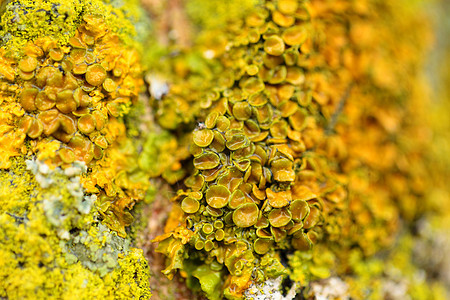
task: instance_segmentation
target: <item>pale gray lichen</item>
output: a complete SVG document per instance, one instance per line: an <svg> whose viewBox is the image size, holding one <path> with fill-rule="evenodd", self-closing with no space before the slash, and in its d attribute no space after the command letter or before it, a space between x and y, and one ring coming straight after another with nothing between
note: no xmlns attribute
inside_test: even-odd
<svg viewBox="0 0 450 300"><path fill-rule="evenodd" d="M246 300L291 300L295 298L297 285L295 282L289 290L286 295L283 295L281 285L282 287L282 282L283 278L281 276L273 279L269 279L259 284L253 284L245 291L244 296Z"/></svg>
<svg viewBox="0 0 450 300"><path fill-rule="evenodd" d="M87 204L89 214L80 213L75 198L92 202L96 197L82 195L81 190L71 191L79 186L79 179L75 177L69 178L59 169L48 169L39 165L42 163L32 160L28 161L29 171L23 158L13 159L9 170L0 170L0 299L71 299L75 297L82 299L148 299L150 295L148 276L148 266L141 250L130 248L130 238L126 240L119 237L104 225L99 224L98 213ZM53 183L44 189L37 181L31 170L36 174L42 175L41 179L46 180L51 179Z"/></svg>
<svg viewBox="0 0 450 300"><path fill-rule="evenodd" d="M51 169L43 162L33 159L26 161L27 169L33 173L42 190L42 208L47 219L56 229L60 240L60 244L66 259L69 264L80 262L83 266L104 276L118 267L119 255L125 256L130 248L130 239L119 237L116 233L96 220L96 212L92 211L93 215L89 226L78 227L77 222L81 215L88 215L91 211L93 205L97 198L97 195L85 195L79 176L88 170L83 162L75 162L63 171L60 167Z"/></svg>
<svg viewBox="0 0 450 300"><path fill-rule="evenodd" d="M419 238L417 238L414 244L413 253L414 261L429 274L432 274L441 281L444 282L449 294L450 294L450 229L449 227L441 228L433 228L432 224L424 219L417 223Z"/></svg>
<svg viewBox="0 0 450 300"><path fill-rule="evenodd" d="M27 168L27 170L31 171L33 175L34 175L36 180L43 189L47 188L54 183L53 177L49 176L51 171L49 167L43 162L41 162L38 160L32 159L34 160L27 160L25 161Z"/></svg>
<svg viewBox="0 0 450 300"><path fill-rule="evenodd" d="M342 280L338 277L331 277L318 281L312 282L311 285L312 294L314 295L314 299L319 300L329 300L334 299L345 300L349 299L348 289L348 285Z"/></svg>
<svg viewBox="0 0 450 300"><path fill-rule="evenodd" d="M95 195L85 195L81 184L79 175L84 174L87 170L86 164L84 162L76 161L63 171L60 167L51 170L46 163L33 159L25 161L28 170L32 172L40 186L45 189L58 184L62 188L67 190L70 195L73 196L73 205L81 214L88 214L91 210L93 204L98 197ZM61 196L57 196L51 195L43 201L44 209L49 220L53 225L57 226L61 225L61 220L58 220L58 216L62 216L63 205ZM65 181L70 180L61 185L59 181Z"/></svg>
<svg viewBox="0 0 450 300"><path fill-rule="evenodd" d="M34 159L30 159L25 161L27 168L34 176L37 182L42 189L41 196L44 213L48 221L57 228L58 236L62 239L67 240L71 237L69 230L75 226L82 215L87 215L90 213L97 196L95 195L85 195L83 188L80 181L80 175L88 170L86 166L83 162L75 162L70 166L64 170L59 167L52 169L44 162Z"/></svg>
<svg viewBox="0 0 450 300"><path fill-rule="evenodd" d="M128 252L130 248L130 239L119 237L116 232L111 230L106 226L98 222L97 226L92 226L89 231L82 230L76 234L73 234L71 239L65 243L61 241L60 245L65 253L66 261L72 263L81 262L84 266L92 271L97 271L102 277L114 269L118 267L119 254L125 256Z"/></svg>
<svg viewBox="0 0 450 300"><path fill-rule="evenodd" d="M81 201L78 202L77 207L78 211L83 214L88 214L90 211L97 198L98 197L94 194L90 195L84 195Z"/></svg>
<svg viewBox="0 0 450 300"><path fill-rule="evenodd" d="M408 294L408 282L405 280L398 281L390 280L385 280L382 285L382 289L383 299L398 300L410 300L411 298Z"/></svg>

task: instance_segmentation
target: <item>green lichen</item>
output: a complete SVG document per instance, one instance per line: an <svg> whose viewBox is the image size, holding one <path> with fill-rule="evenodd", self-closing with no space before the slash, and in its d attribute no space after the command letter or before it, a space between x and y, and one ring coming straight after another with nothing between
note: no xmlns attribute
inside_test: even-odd
<svg viewBox="0 0 450 300"><path fill-rule="evenodd" d="M28 200L32 203L39 203L48 222L58 230L58 235L65 240L70 234L68 232L74 228L82 228L94 222L94 215L95 211L91 209L96 198L95 194L92 196L84 195L79 179L78 175L82 173L86 168L84 164L75 162L72 166L63 171L62 169L58 168L51 170L45 163L33 160L26 160L26 167L34 176L34 180L30 180L30 182L36 181L40 188L34 188L34 199L28 196Z"/></svg>
<svg viewBox="0 0 450 300"><path fill-rule="evenodd" d="M291 269L290 278L294 281L299 282L303 286L307 286L311 281L321 279L327 278L331 276L330 270L332 270L335 264L335 257L332 252L322 245L319 245L308 251L295 251L295 253L289 257L290 271Z"/></svg>
<svg viewBox="0 0 450 300"><path fill-rule="evenodd" d="M209 299L213 300L220 299L216 289L221 289L223 284L224 272L221 266L217 264L210 266L203 264L199 265L195 260L185 261L183 268L189 275L187 279L187 283L188 287L197 292L203 291Z"/></svg>
<svg viewBox="0 0 450 300"><path fill-rule="evenodd" d="M75 263L79 261L87 268L92 271L98 271L101 277L105 275L118 267L118 261L119 255L127 255L130 248L130 240L117 236L117 233L112 231L106 226L100 223L96 226L89 227L89 231L81 231L76 234L72 234L70 240L66 243L62 242L62 246L66 255L66 260L71 263Z"/></svg>
<svg viewBox="0 0 450 300"><path fill-rule="evenodd" d="M176 138L167 131L162 131L160 132L151 132L146 135L146 139L143 145L143 151L140 153L138 163L140 168L151 177L158 177L160 176L170 183L172 184L183 178L187 171L177 162L177 158L184 157L188 155L187 149L181 148Z"/></svg>
<svg viewBox="0 0 450 300"><path fill-rule="evenodd" d="M170 150L173 149L176 144L176 140L167 132L162 132L161 134L149 133L145 142L143 146L143 150L139 158L139 166L153 177L157 177L161 175L164 170L170 166L172 154Z"/></svg>

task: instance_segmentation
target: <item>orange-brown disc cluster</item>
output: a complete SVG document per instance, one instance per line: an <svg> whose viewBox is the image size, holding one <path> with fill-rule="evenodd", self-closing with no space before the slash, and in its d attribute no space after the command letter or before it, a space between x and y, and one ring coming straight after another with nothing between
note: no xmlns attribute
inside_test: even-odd
<svg viewBox="0 0 450 300"><path fill-rule="evenodd" d="M17 93L18 101L25 112L18 122L18 129L24 133L32 140L31 145L35 146L42 141L56 140L61 142L53 163L57 165L79 161L87 163L101 158L104 152L124 130L117 120L127 109L137 96L141 83L137 52L124 48L117 36L109 32L102 17L91 15L86 15L75 36L70 39L68 45L62 46L51 38L41 38L27 44L23 56L14 67L17 74L15 79L20 88Z"/></svg>
<svg viewBox="0 0 450 300"><path fill-rule="evenodd" d="M204 52L221 66L211 87L189 113L196 115L197 127L193 132L190 150L193 157L194 173L185 180L186 189L179 192L174 199L177 204L167 226L174 231L157 239L161 242L159 250L169 257L168 274L175 272L184 251L214 269L217 262L230 275L223 285L225 295L239 295L249 282L275 276L280 269L272 264L278 253L286 249L308 250L317 242L332 242L345 247L361 246L364 253L370 254L391 242L400 217L404 217L404 202L409 201L413 207L405 213L410 216L418 213L416 206L422 190L423 165L415 159L423 154L421 146L405 148L398 137L401 132L415 134L411 127L401 118L411 112L401 106L404 100L398 93L407 93L407 84L394 87L391 78L401 78L401 63L391 70L383 69L389 76L381 74L378 57L382 48L404 64L411 64L415 57L399 57L394 47L383 45L369 48L370 41L381 39L368 28L378 16L370 11L370 3L356 5L343 1L333 4L316 1L279 0L266 2L247 15L244 21L229 25L224 33L229 41ZM393 38L389 21L376 20L382 25L378 30L384 39ZM159 107L175 107L174 100L179 92L176 85ZM180 241L181 228L192 230L187 243ZM160 118L163 126L171 115ZM388 8L389 13L395 16L395 8ZM337 253L345 262L345 252ZM409 41L403 41L403 47L407 48Z"/></svg>
<svg viewBox="0 0 450 300"><path fill-rule="evenodd" d="M2 128L0 134L2 158L1 168L9 167L11 156L36 154L37 158L52 167L59 166L66 168L75 161L85 162L90 171L82 176L81 181L86 193L99 195L98 209L110 227L125 236L125 228L133 219L127 209L131 208L136 201L142 200L149 183L140 176L130 180L127 172L135 169L137 154L127 137L123 118L137 100L138 94L143 87L142 73L139 54L134 46L125 44L107 25L103 15L85 14L76 32L65 46L52 37L44 37L28 42L23 50L23 55L18 59L9 59L7 51L2 50L0 60L0 101Z"/></svg>

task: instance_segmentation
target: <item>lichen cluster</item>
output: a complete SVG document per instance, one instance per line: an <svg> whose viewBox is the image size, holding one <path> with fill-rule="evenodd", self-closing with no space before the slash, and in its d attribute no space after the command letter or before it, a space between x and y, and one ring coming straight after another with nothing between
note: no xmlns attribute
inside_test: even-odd
<svg viewBox="0 0 450 300"><path fill-rule="evenodd" d="M445 283L450 283L450 264L432 248L449 249L450 240L437 224L448 222L449 194L444 175L448 175L448 159L433 142L449 146L444 137L435 137L430 127L439 128L437 119L429 122L430 105L427 84L421 76L430 39L429 23L421 13L423 1L232 0L141 1L153 18L149 24L136 0L10 0L0 5L0 298L11 299L123 299L150 299L149 268L142 250L135 248L137 230L146 224L133 224L140 211L132 208L138 203L157 220L163 218L160 213L171 209L166 223L157 225L159 233L148 232L167 261L163 273L170 279L184 280L189 288L211 299L290 299L296 296L310 299L445 299ZM173 285L152 286L160 297ZM157 197L160 207L150 205L157 186L161 188ZM154 255L147 243L144 249L151 262ZM171 194L172 204L164 202L167 193ZM448 116L444 121L441 130L448 128ZM152 273L160 266L150 265Z"/></svg>
<svg viewBox="0 0 450 300"><path fill-rule="evenodd" d="M103 15L89 13L102 3L88 2L85 14L76 15L79 25L67 41L50 36L39 36L40 31L36 32L36 39L28 40L31 36L13 36L8 42L17 40L26 42L19 59L11 56L15 48L7 43L2 52L0 71L2 78L0 89L2 97L2 119L4 123L1 136L2 146L1 167L6 168L10 166L10 156L36 154L39 160L44 161L53 166L67 166L75 161L85 162L92 171L82 178L83 185L87 192L97 194L102 201L101 210L110 227L125 235L124 227L131 222L129 214L124 211L125 207L131 208L135 201L142 200L148 187L145 176L127 176L136 169L130 161L139 159L135 148L128 139L123 118L130 110L130 106L137 101L138 94L143 85L141 74L141 66L136 48L129 44L125 44L120 34L114 32L108 25L108 19ZM65 13L64 6L54 12L58 16ZM28 10L14 10L15 14L22 14ZM34 10L40 5L36 4L28 9ZM58 22L59 18L51 20L52 25ZM8 5L11 10L14 2ZM115 201L119 196L122 201Z"/></svg>
<svg viewBox="0 0 450 300"><path fill-rule="evenodd" d="M137 31L137 27L146 27L145 22L142 17L142 13L137 7L138 3L134 0L121 1L113 0L97 1L99 0L70 0L66 1L54 0L41 0L37 2L32 0L8 0L1 3L0 12L2 14L0 32L0 38L1 44L10 51L12 56L19 57L23 54L23 48L29 41L44 37L50 37L56 39L62 44L67 44L70 38L74 36L78 28L83 23L83 16L87 14L93 14L102 17L106 23L108 30L119 36L124 41L128 44L141 37L136 36Z"/></svg>
<svg viewBox="0 0 450 300"><path fill-rule="evenodd" d="M82 299L94 298L113 299L127 299L131 296L136 297L150 298L150 291L148 281L148 266L141 250L130 247L130 240L121 237L99 222L90 196L84 195L78 176L84 168L76 165L64 171L59 168L51 171L46 164L30 160L14 159L10 170L0 170L0 276L1 282L0 297L10 299L70 299L75 294Z"/></svg>
<svg viewBox="0 0 450 300"><path fill-rule="evenodd" d="M189 136L193 171L184 182L185 186L173 199L175 204L166 226L167 233L155 240L161 243L157 249L169 258L164 273L171 277L179 269L193 289L200 288L211 298L239 298L249 286L293 271L304 276L289 275L304 285L313 280L330 276L330 270L352 273L348 249L358 248L367 257L392 244L402 222L412 222L432 208L423 198L432 182L427 179L425 122L420 123L424 93L419 76L420 52L428 45L426 26L421 18L412 15L412 3L384 4L380 6L371 1L360 3L280 0L262 2L244 16L228 24L225 29L203 28L191 54L179 53L172 61L172 74L184 77L183 81L170 81L171 88L168 94L154 103L157 119L161 126ZM298 255L313 248L325 249L331 258L321 259L322 251L313 251L312 264L283 266L283 259L297 250ZM415 30L411 39L399 38L400 33L413 24L422 26L423 30ZM405 67L411 71L407 79L403 77ZM199 81L200 74L208 78L207 82ZM204 271L199 272L191 267L192 263Z"/></svg>
<svg viewBox="0 0 450 300"><path fill-rule="evenodd" d="M133 51L123 52L117 36L107 34L107 30L102 17L86 14L83 18L84 22L74 36L69 39L69 45L60 47L57 40L42 38L28 44L24 50L24 56L18 61L16 66L10 66L4 72L11 74L18 74L20 85L13 88L19 95L19 102L24 111L22 117L18 121L20 131L35 141L36 148L45 143L44 139L49 136L51 141L61 141L56 153L41 154L52 157L56 155L54 164L59 165L65 163L69 164L76 160L87 163L102 158L104 149L112 145L120 132L120 124L116 118L124 115L133 97L136 98L139 85L139 69L130 66L135 65L137 58ZM7 93L13 86L5 86L3 92ZM6 78L14 83L15 76ZM7 155L3 158L7 161L11 155Z"/></svg>
<svg viewBox="0 0 450 300"><path fill-rule="evenodd" d="M142 172L137 165L138 158L137 143L132 143L125 124L125 117L138 101L138 93L142 90L143 82L137 44L131 35L136 29L124 16L132 16L133 2L111 5L98 1L26 1L10 1L3 7L0 30L2 34L0 53L0 169L1 235L0 249L2 266L0 296L10 299L68 299L76 295L82 298L120 299L132 297L146 299L150 297L148 266L142 251L133 247L125 229L134 219L130 212L135 202L147 199L150 190L149 175Z"/></svg>

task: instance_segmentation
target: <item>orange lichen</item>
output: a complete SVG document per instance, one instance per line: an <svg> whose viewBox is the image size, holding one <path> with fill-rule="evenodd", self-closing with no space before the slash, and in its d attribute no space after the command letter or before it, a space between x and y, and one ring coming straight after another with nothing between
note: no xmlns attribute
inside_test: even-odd
<svg viewBox="0 0 450 300"><path fill-rule="evenodd" d="M182 128L184 123L197 122L190 148L195 170L185 181L186 189L174 197L177 211L183 210L186 215L174 214L169 222L174 228L187 228L195 232L188 244L173 253L160 244L159 250L168 256L169 263L165 272L171 274L176 271L182 252L209 265L219 262L230 275L222 282L223 294L229 297L239 297L249 281L257 281L281 272L282 268L271 269L261 263L263 256L273 257L284 249L309 250L314 244L332 241L343 247L361 247L367 256L390 244L402 217L409 219L421 214L419 200L425 189L425 168L418 158L424 155L423 145L407 146L400 141L401 132L416 135L421 131L402 118L412 113L404 104L406 95L413 99L408 87L417 77L411 76L407 84L397 84L402 75L400 64L415 66L416 55L400 57L392 30L376 13L371 13L372 3L356 5L349 2L327 3L318 0L305 3L301 1L281 0L264 2L245 17L245 26L240 19L219 32L212 30L202 34L206 37L219 36L228 38L228 43L215 43L200 39L198 47L205 59L180 54L174 58L172 72L184 81L174 80L168 95L154 105L158 122L168 129ZM223 222L224 227L207 234L202 228L217 221ZM409 49L411 43L402 40L403 53L417 53ZM254 267L236 271L244 261ZM375 23L380 24L376 34L368 29ZM391 71L387 65L393 58L398 62ZM390 19L395 13L395 8L389 7ZM345 261L345 250L337 254ZM175 237L169 236L170 243L176 244ZM200 76L213 79L197 81Z"/></svg>
<svg viewBox="0 0 450 300"><path fill-rule="evenodd" d="M86 13L81 24L66 45L62 46L54 37L44 37L28 41L23 51L24 55L18 60L8 58L7 53L2 49L0 53L0 71L1 119L2 123L0 139L2 143L1 167L9 168L9 157L33 153L53 167L60 166L65 167L75 161L82 161L92 169L83 179L84 188L90 193L99 193L104 190L112 203L106 219L117 220L109 225L125 236L124 227L131 221L122 213L125 207L131 208L135 200L142 199L149 184L134 180L130 182L124 174L131 169L128 161L131 157L138 158L131 148L124 151L128 144L125 127L122 118L136 100L143 83L137 50L122 43L118 36L109 30L103 17ZM121 205L115 199L120 196Z"/></svg>
<svg viewBox="0 0 450 300"><path fill-rule="evenodd" d="M3 93L9 93L11 97L17 97L25 113L24 117L14 122L23 124L20 129L38 142L46 137L53 137L77 154L76 159L89 163L94 157L97 147L104 149L113 144L117 136L109 124L109 119L113 124L115 118L121 116L121 107L130 103L136 98L141 83L137 54L123 46L115 35L107 31L100 16L86 15L75 36L69 39L69 46L58 46L57 41L51 38L41 38L28 43L24 51L25 55L17 64L17 71L22 81L18 81L14 94L2 88ZM106 80L105 88L101 87ZM58 165L60 161L53 162Z"/></svg>

